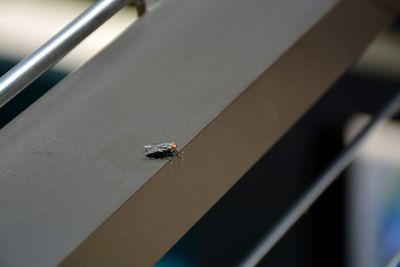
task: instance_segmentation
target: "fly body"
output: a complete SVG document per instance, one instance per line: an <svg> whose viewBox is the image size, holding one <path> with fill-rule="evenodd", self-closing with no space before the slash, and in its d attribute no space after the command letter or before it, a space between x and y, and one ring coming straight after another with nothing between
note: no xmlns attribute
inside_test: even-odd
<svg viewBox="0 0 400 267"><path fill-rule="evenodd" d="M152 144L146 145L144 147L145 151L145 155L149 158L157 158L155 159L162 158L167 158L171 159L174 156L178 156L176 157L180 158L178 154L179 153L177 150L177 146L173 141L169 143Z"/></svg>

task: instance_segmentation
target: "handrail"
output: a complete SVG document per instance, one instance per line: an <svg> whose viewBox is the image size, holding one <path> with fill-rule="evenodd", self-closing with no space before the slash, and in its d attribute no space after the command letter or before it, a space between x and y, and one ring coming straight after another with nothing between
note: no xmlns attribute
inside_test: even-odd
<svg viewBox="0 0 400 267"><path fill-rule="evenodd" d="M53 66L84 39L117 12L132 0L99 0L87 9L53 37L31 54L25 58L0 78L0 108L4 105L42 74Z"/></svg>
<svg viewBox="0 0 400 267"><path fill-rule="evenodd" d="M395 96L375 115L369 121L358 133L344 149L321 174L310 188L294 205L277 224L271 231L266 234L256 246L237 267L253 267L259 264L264 257L281 239L302 216L318 199L343 171L353 160L362 145L374 130L376 130L385 120L390 118L396 114L400 108L400 89ZM396 258L392 261L400 260Z"/></svg>

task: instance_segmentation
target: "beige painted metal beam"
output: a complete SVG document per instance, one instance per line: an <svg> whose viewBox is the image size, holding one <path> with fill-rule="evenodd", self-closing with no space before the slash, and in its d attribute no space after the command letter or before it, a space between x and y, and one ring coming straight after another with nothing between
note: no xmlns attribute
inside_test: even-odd
<svg viewBox="0 0 400 267"><path fill-rule="evenodd" d="M249 169L329 87L361 54L371 40L391 23L394 14L387 13L374 5L363 1L343 1L334 8L284 54L221 113L184 148L185 158L183 162L176 160L165 166L118 210L63 262L63 266L75 266L95 263L108 265L117 260L118 264L125 265L149 266L153 264Z"/></svg>
<svg viewBox="0 0 400 267"><path fill-rule="evenodd" d="M62 266L149 266L154 264L270 148L352 64L376 35L389 26L397 10L365 0L237 1L187 1L169 0L134 24L128 31L94 59L70 76L7 126L0 133L0 211L3 216L0 226L0 264L8 266L29 262L38 266L54 265L60 262ZM141 151L143 144L175 140L184 152L184 160L175 159L168 161L145 159Z"/></svg>

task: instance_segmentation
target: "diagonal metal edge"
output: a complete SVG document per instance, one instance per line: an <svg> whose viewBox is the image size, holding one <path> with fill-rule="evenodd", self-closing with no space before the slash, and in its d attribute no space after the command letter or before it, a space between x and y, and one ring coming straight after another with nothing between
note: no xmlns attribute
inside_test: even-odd
<svg viewBox="0 0 400 267"><path fill-rule="evenodd" d="M362 1L342 1L323 20L304 36L272 66L267 70L238 98L193 139L184 147L185 157L184 161L174 160L165 166L143 186L68 257L62 262L61 266L83 266L93 264L104 266L108 264L144 266L152 265L241 177L268 148L272 146L290 127L354 61L377 34L391 23L393 18L366 4ZM240 147L240 156L236 153ZM361 35L359 29L364 29ZM356 10L358 15L354 17Z"/></svg>

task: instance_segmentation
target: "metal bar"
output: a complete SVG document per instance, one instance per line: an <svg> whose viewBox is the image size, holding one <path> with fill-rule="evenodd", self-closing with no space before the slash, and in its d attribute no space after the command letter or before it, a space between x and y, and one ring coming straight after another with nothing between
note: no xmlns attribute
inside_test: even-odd
<svg viewBox="0 0 400 267"><path fill-rule="evenodd" d="M351 162L354 158L357 151L372 131L378 127L382 123L384 119L392 117L400 108L400 90L399 93L379 112L369 121L365 127L361 129L359 133L355 136L351 142L342 152L318 178L310 190L305 193L300 199L267 235L259 243L255 248L244 260L239 266L244 267L256 266L262 259L277 243L311 206L328 187L335 181L338 176Z"/></svg>
<svg viewBox="0 0 400 267"><path fill-rule="evenodd" d="M385 267L396 267L400 266L400 249L390 260Z"/></svg>
<svg viewBox="0 0 400 267"><path fill-rule="evenodd" d="M81 14L42 46L35 51L20 62L0 78L0 107L4 106L5 104L42 74L49 69L84 39L123 7L128 4L131 0L99 0Z"/></svg>
<svg viewBox="0 0 400 267"><path fill-rule="evenodd" d="M372 39L391 22L393 17L362 0L338 1L290 0L274 1L235 1L234 7L231 0L195 0L170 0L161 2L157 10L132 27L94 58L92 62L64 79L51 94L47 94L0 131L0 266L153 266L240 178L298 119L354 61ZM185 160L155 161L143 160L142 145L156 141L174 140L185 153ZM241 147L242 157L237 157L237 147ZM247 17L238 23L237 17Z"/></svg>

